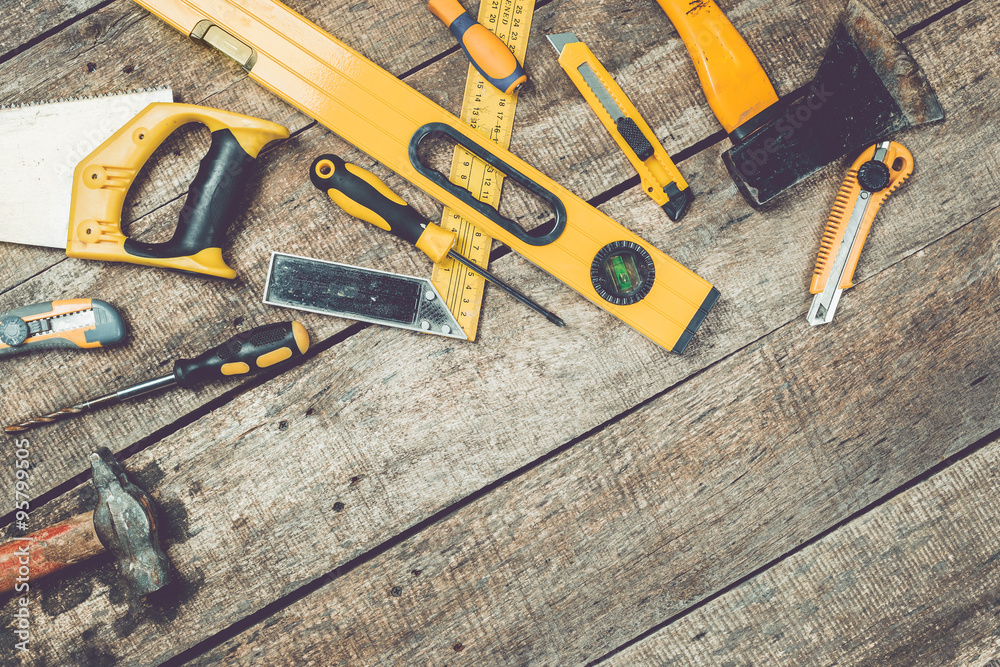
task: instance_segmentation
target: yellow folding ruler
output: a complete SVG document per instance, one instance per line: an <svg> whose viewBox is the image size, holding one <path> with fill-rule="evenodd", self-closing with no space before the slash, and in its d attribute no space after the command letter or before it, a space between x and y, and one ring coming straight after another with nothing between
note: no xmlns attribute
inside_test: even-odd
<svg viewBox="0 0 1000 667"><path fill-rule="evenodd" d="M518 93L505 94L486 81L470 64L460 118L490 140L504 148L509 148ZM475 340L482 303L485 279L449 258L433 268L432 282L445 299L448 307L470 340ZM478 20L501 39L512 51L519 62L524 63L530 25L534 8L534 0L484 0L481 4ZM498 209L504 175L460 146L456 146L449 177L451 182L468 189L476 199ZM445 205L440 226L455 232L458 237L457 249L460 253L486 269L493 238L451 208Z"/></svg>

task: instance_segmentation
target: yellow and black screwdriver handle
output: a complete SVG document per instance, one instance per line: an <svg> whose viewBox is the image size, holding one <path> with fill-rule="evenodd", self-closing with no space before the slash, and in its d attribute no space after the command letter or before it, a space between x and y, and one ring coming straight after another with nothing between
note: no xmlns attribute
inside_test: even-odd
<svg viewBox="0 0 1000 667"><path fill-rule="evenodd" d="M12 356L35 351L53 349L91 349L109 347L119 344L125 339L127 331L125 323L116 309L106 302L95 299L71 299L37 303L0 313L0 357ZM71 323L82 315L87 323L59 326L65 323Z"/></svg>
<svg viewBox="0 0 1000 667"><path fill-rule="evenodd" d="M289 136L287 129L278 124L252 117L210 108L185 104L157 103L148 106L82 161L75 169L67 251L68 256L97 260L126 262L232 279L237 273L224 262L221 248L228 228L238 215L240 201L256 157L267 143ZM213 133L211 147L202 160L171 240L163 243L143 243L127 238L121 228L122 209L128 191L146 160L173 131L189 123L202 123Z"/></svg>
<svg viewBox="0 0 1000 667"><path fill-rule="evenodd" d="M174 378L179 386L189 388L201 383L229 377L254 374L286 361L300 357L308 350L310 343L308 333L302 324L296 321L291 321L261 326L238 334L225 342L192 359L179 359L174 362Z"/></svg>
<svg viewBox="0 0 1000 667"><path fill-rule="evenodd" d="M428 221L417 211L411 207L374 174L355 165L346 162L336 155L328 154L316 158L310 170L311 181L320 190L327 193L330 198L349 214L389 232L414 245L423 252L436 264L441 262L456 245L458 235Z"/></svg>
<svg viewBox="0 0 1000 667"><path fill-rule="evenodd" d="M511 94L519 89L526 81L527 77L520 63L500 38L469 15L458 0L429 0L428 9L447 26L466 54L471 64L489 83L506 94Z"/></svg>
<svg viewBox="0 0 1000 667"><path fill-rule="evenodd" d="M853 277L859 257L874 219L885 199L907 180L914 170L914 161L910 151L897 142L890 142L883 160L873 160L878 144L874 145L863 152L852 165L839 191L825 227L810 287L810 293L819 294L826 288L839 248L843 242L852 213L857 207L866 206L842 274L839 289L847 289L853 287Z"/></svg>

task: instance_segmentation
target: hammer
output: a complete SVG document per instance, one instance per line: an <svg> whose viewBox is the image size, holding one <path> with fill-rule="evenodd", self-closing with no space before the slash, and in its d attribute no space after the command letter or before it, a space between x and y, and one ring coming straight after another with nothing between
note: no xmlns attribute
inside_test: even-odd
<svg viewBox="0 0 1000 667"><path fill-rule="evenodd" d="M169 564L160 546L155 515L149 496L127 479L124 469L106 447L91 454L92 481L98 495L96 509L0 545L0 594L12 590L25 591L29 588L19 586L106 551L115 554L121 574L138 595L147 595L167 585L170 580Z"/></svg>

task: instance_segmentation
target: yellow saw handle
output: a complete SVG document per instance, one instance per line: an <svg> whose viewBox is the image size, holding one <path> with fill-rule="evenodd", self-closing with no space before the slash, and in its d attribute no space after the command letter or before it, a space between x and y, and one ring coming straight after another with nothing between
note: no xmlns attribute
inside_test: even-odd
<svg viewBox="0 0 1000 667"><path fill-rule="evenodd" d="M262 148L271 141L288 137L287 129L278 124L244 115L188 104L155 103L148 106L75 167L67 252L69 256L97 260L126 262L232 279L237 274L224 261L221 248L227 229L238 215L241 196L250 176L251 167ZM212 133L212 145L202 161L197 175L192 183L173 238L166 243L144 243L129 239L121 230L121 213L127 193L144 163L172 132L184 125L197 122L207 126Z"/></svg>
<svg viewBox="0 0 1000 667"><path fill-rule="evenodd" d="M742 129L736 134L745 136L763 124L763 120L755 127L740 128L746 123L778 102L778 97L769 79L749 46L713 0L656 0L670 19L689 52L710 106L727 133L733 134L735 129Z"/></svg>

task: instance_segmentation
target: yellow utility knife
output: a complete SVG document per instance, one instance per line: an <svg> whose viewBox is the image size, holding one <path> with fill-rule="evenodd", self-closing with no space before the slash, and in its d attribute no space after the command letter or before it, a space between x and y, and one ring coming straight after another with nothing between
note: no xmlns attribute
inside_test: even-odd
<svg viewBox="0 0 1000 667"><path fill-rule="evenodd" d="M559 63L587 101L637 171L644 191L675 221L680 221L693 199L693 194L671 158L624 92L588 47L571 32L546 36L559 54Z"/></svg>
<svg viewBox="0 0 1000 667"><path fill-rule="evenodd" d="M808 323L815 326L832 321L843 290L853 286L852 278L862 249L875 216L885 199L912 174L914 164L912 155L905 147L895 142L885 141L872 146L860 155L850 169L839 191L823 236L809 292L815 295L807 316Z"/></svg>

